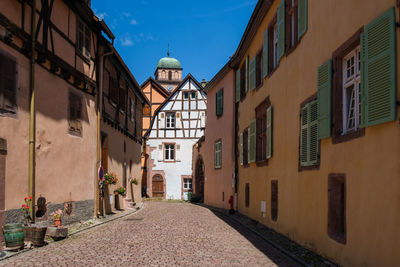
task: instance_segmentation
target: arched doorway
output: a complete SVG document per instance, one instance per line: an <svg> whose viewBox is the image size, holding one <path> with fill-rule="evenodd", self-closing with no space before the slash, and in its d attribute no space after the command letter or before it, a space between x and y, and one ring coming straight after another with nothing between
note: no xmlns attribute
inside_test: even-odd
<svg viewBox="0 0 400 267"><path fill-rule="evenodd" d="M201 157L199 157L196 162L195 177L195 195L197 195L203 203L204 199L204 163Z"/></svg>
<svg viewBox="0 0 400 267"><path fill-rule="evenodd" d="M164 197L164 180L162 176L157 174L158 175L154 175L152 179L152 197Z"/></svg>

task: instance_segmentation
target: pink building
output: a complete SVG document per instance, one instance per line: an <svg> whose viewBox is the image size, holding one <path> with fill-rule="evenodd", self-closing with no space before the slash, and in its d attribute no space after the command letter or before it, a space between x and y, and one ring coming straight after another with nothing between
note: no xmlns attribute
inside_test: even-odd
<svg viewBox="0 0 400 267"><path fill-rule="evenodd" d="M196 148L194 152L193 166L195 182L195 193L201 194L203 182L204 184L204 203L209 205L226 209L230 209L229 198L235 196L235 125L235 110L234 99L235 95L234 82L234 72L229 67L229 63L223 67L207 85L205 89L208 98L207 111L207 120L205 132L205 140L196 144Z"/></svg>

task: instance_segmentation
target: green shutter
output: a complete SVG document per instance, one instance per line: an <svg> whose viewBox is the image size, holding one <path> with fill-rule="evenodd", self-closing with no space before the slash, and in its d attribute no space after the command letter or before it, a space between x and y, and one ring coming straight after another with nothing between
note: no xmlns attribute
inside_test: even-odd
<svg viewBox="0 0 400 267"><path fill-rule="evenodd" d="M304 35L307 30L308 18L308 13L307 8L308 10L308 5L307 0L298 0L298 39L299 39Z"/></svg>
<svg viewBox="0 0 400 267"><path fill-rule="evenodd" d="M255 89L256 79L256 58L253 58L250 63L249 70L249 90L251 91Z"/></svg>
<svg viewBox="0 0 400 267"><path fill-rule="evenodd" d="M391 8L379 17L366 26L364 35L363 48L360 50L365 50L363 54L365 58L362 61L363 65L361 70L365 72L362 77L363 85L364 88L360 91L365 95L362 95L362 106L363 126L371 126L394 120L396 119L396 72L395 21L395 8Z"/></svg>
<svg viewBox="0 0 400 267"><path fill-rule="evenodd" d="M301 166L303 166L307 164L308 160L308 106L306 105L305 107L301 109L301 124L300 143L300 162Z"/></svg>
<svg viewBox="0 0 400 267"><path fill-rule="evenodd" d="M308 160L309 165L316 165L318 162L319 149L318 144L319 144L318 135L318 105L317 101L312 101L309 105L309 135L308 133L309 141L309 162Z"/></svg>
<svg viewBox="0 0 400 267"><path fill-rule="evenodd" d="M332 70L332 62L333 61L329 60L318 68L318 139L322 139L327 138L331 136L331 104Z"/></svg>
<svg viewBox="0 0 400 267"><path fill-rule="evenodd" d="M214 146L214 167L217 168L217 163L218 165L217 160L218 160L217 157L218 159L217 152L217 143L215 143Z"/></svg>
<svg viewBox="0 0 400 267"><path fill-rule="evenodd" d="M236 83L235 90L236 88L235 93L235 101L236 103L240 101L240 92L241 94L240 87L240 67L237 71L236 69L236 74L235 79Z"/></svg>
<svg viewBox="0 0 400 267"><path fill-rule="evenodd" d="M263 77L266 77L268 74L268 27L264 33L263 53Z"/></svg>
<svg viewBox="0 0 400 267"><path fill-rule="evenodd" d="M216 94L216 116L221 116L223 113L223 90L219 90Z"/></svg>
<svg viewBox="0 0 400 267"><path fill-rule="evenodd" d="M283 56L285 52L285 4L285 0L282 0L278 8L277 17L277 25L278 45L278 63L280 60Z"/></svg>
<svg viewBox="0 0 400 267"><path fill-rule="evenodd" d="M272 106L271 106L267 108L266 117L266 135L267 140L266 145L267 145L266 152L266 158L268 159L272 157L273 147L273 113Z"/></svg>
<svg viewBox="0 0 400 267"><path fill-rule="evenodd" d="M256 119L255 119L251 121L249 128L249 132L248 136L249 141L248 146L249 156L248 154L249 163L257 161L256 160Z"/></svg>
<svg viewBox="0 0 400 267"><path fill-rule="evenodd" d="M245 91L246 93L249 89L249 57L247 54L245 62Z"/></svg>
<svg viewBox="0 0 400 267"><path fill-rule="evenodd" d="M243 133L244 132L240 133L240 164L243 165L243 157L244 159L243 155L244 157L243 150L243 140L244 142L243 137Z"/></svg>
<svg viewBox="0 0 400 267"><path fill-rule="evenodd" d="M318 164L319 160L319 151L318 128L318 104L316 100L314 100L306 105L301 111L301 123L300 146L300 162L301 166L309 166Z"/></svg>

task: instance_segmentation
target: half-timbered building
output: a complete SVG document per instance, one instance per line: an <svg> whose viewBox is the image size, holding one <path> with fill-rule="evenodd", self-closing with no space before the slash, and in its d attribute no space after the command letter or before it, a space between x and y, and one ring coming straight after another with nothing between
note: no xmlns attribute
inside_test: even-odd
<svg viewBox="0 0 400 267"><path fill-rule="evenodd" d="M192 75L188 74L186 77L156 111L151 123L151 127L145 136L147 140L146 150L148 155L147 168L148 173L147 177L148 183L147 192L148 196L172 199L186 199L188 192L192 191L193 184L192 177L192 152L193 146L204 133L206 118L206 95L202 87Z"/></svg>

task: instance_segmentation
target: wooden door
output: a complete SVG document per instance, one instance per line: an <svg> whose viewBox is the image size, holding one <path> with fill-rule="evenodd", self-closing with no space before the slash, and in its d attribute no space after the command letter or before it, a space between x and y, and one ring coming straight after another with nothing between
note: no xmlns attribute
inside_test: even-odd
<svg viewBox="0 0 400 267"><path fill-rule="evenodd" d="M104 134L103 133L101 140L102 138L101 143L102 147L101 148L101 160L102 166L105 172L109 171L108 170L108 136Z"/></svg>
<svg viewBox="0 0 400 267"><path fill-rule="evenodd" d="M164 183L163 179L161 175L155 175L152 180L152 197L164 197Z"/></svg>

